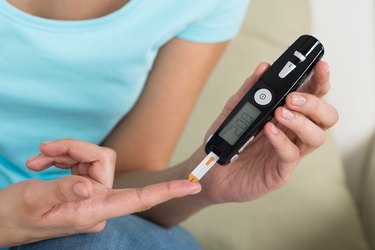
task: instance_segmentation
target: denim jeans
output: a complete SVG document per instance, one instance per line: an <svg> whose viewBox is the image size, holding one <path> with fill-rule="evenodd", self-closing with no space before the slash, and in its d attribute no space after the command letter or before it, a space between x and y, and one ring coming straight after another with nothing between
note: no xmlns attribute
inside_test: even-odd
<svg viewBox="0 0 375 250"><path fill-rule="evenodd" d="M170 229L166 229L134 215L130 215L108 220L105 228L101 233L82 234L64 237L37 242L10 248L13 250L61 250L70 249L89 250L102 249L115 250L119 249L124 250L128 249L135 250L157 250L161 249L166 250L192 250L201 249L199 243L186 231L180 227L175 227Z"/></svg>

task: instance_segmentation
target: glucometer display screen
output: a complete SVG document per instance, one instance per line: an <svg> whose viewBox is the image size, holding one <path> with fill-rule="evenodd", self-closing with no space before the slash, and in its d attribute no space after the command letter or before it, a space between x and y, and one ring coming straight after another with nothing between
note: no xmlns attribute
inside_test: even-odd
<svg viewBox="0 0 375 250"><path fill-rule="evenodd" d="M244 105L232 119L222 130L219 134L223 139L231 145L234 145L236 142L243 134L260 114L262 112L255 107L255 106L248 102L247 101Z"/></svg>

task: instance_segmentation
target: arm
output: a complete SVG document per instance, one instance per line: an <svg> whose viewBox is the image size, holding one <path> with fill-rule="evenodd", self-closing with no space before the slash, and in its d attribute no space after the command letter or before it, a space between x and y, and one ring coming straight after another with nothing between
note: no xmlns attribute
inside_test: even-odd
<svg viewBox="0 0 375 250"><path fill-rule="evenodd" d="M104 146L114 149L118 156L116 171L142 170L160 170L166 168L179 137L191 112L198 95L212 70L218 61L228 43L226 42L211 44L197 43L175 38L161 48L150 73L142 95L132 110L111 133L105 142Z"/></svg>

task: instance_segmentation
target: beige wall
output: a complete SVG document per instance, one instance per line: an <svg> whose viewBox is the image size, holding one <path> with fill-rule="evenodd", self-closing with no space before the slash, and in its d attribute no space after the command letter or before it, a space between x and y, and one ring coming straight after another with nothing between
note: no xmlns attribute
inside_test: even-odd
<svg viewBox="0 0 375 250"><path fill-rule="evenodd" d="M374 16L375 5L373 0L348 1L336 0L311 0L313 31L325 44L326 52L325 58L330 63L331 69L332 90L329 96L330 101L337 107L340 114L340 120L333 130L335 137L345 161L347 174L350 187L356 196L358 192L361 172L359 168L363 166L370 138L374 132L375 124L375 24Z"/></svg>
<svg viewBox="0 0 375 250"><path fill-rule="evenodd" d="M340 122L333 130L345 163L346 173L349 186L357 202L366 234L373 248L375 248L375 198L375 184L375 161L367 161L371 155L373 160L375 151L370 151L371 139L375 141L374 133L375 129L375 2L371 0L350 1L334 0L311 0L313 30L325 43L327 51L327 58L331 64L332 80L332 90L329 98L339 110L340 116Z"/></svg>

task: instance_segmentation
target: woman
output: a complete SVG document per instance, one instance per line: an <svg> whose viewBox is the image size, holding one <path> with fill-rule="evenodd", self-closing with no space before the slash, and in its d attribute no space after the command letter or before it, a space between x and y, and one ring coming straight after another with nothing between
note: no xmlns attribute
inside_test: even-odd
<svg viewBox="0 0 375 250"><path fill-rule="evenodd" d="M277 110L274 123L267 123L263 132L230 168L219 171L214 168L204 179L201 185L182 181L205 155L201 146L188 160L166 171L168 160L200 90L227 44L237 31L246 9L247 1L143 1L108 1L68 0L62 1L10 0L0 2L0 66L0 91L2 99L1 130L2 139L0 173L1 183L0 200L3 204L0 209L0 246L8 247L19 245L19 249L91 249L95 248L122 249L192 249L200 247L189 234L177 227L168 229L204 207L223 202L252 200L286 183L299 160L324 142L324 131L336 122L337 114L334 108L320 99L329 90L328 67L323 61L317 64L314 76L299 94L295 93L288 96L286 107ZM227 115L243 94L269 66L263 62L230 100L209 131L208 136ZM112 190L114 171L120 180L117 185L122 190ZM22 166L29 156L37 153L41 142L39 154L27 160L27 168ZM123 216L140 211L137 215Z"/></svg>

